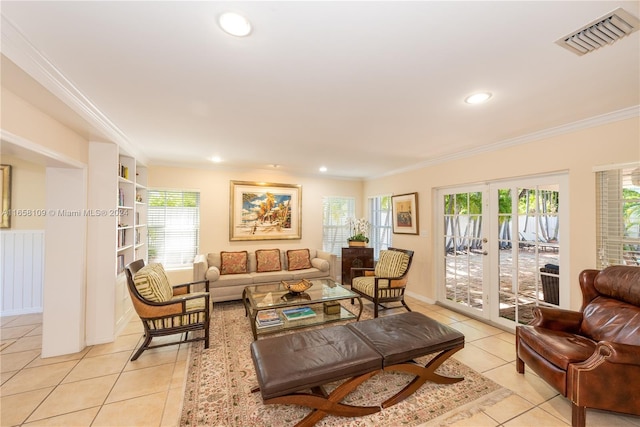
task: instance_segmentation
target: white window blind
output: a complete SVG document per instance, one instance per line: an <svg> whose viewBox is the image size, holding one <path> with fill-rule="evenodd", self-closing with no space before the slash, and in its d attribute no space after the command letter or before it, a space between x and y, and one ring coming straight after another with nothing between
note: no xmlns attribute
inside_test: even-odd
<svg viewBox="0 0 640 427"><path fill-rule="evenodd" d="M350 231L347 219L355 217L355 198L351 197L323 197L323 250L334 254L341 257L341 248L347 245L347 240L350 235Z"/></svg>
<svg viewBox="0 0 640 427"><path fill-rule="evenodd" d="M371 224L369 247L374 248L374 259L379 259L380 251L386 249L392 245L392 220L391 195L380 196L370 197L368 200L369 215Z"/></svg>
<svg viewBox="0 0 640 427"><path fill-rule="evenodd" d="M148 197L148 227L149 261L163 264L164 268L173 268L191 265L199 248L199 192L174 190L149 190Z"/></svg>
<svg viewBox="0 0 640 427"><path fill-rule="evenodd" d="M599 268L604 268L610 265L640 265L640 167L620 167L596 172L597 192L597 251Z"/></svg>

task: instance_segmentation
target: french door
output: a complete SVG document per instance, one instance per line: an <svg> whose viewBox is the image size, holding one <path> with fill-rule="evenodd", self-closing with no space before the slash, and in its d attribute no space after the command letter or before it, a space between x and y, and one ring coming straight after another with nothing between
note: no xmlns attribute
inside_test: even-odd
<svg viewBox="0 0 640 427"><path fill-rule="evenodd" d="M568 268L560 268L560 259L565 251L561 243L562 239L561 217L567 214L566 201L560 196L567 184L566 175L554 175L438 190L438 205L441 269L438 275L438 298L439 302L478 317L485 318L508 327L531 321L533 308L537 305L566 306L568 302L568 293L560 284Z"/></svg>

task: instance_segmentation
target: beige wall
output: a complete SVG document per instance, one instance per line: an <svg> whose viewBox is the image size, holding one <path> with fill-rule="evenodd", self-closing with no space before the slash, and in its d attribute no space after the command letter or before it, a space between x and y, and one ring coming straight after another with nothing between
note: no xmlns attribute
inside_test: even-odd
<svg viewBox="0 0 640 427"><path fill-rule="evenodd" d="M429 299L436 299L436 263L434 257L435 228L433 210L434 196L438 188L563 171L569 172L569 192L564 196L570 199L569 237L570 252L569 262L562 265L570 265L571 291L571 308L578 309L581 302L581 295L577 281L579 271L596 266L595 217L595 181L593 166L640 161L640 119L633 118L503 149L456 160L386 177L366 181L364 185L364 196L419 192L419 219L422 236L394 235L393 246L416 250L411 273L409 291Z"/></svg>
<svg viewBox="0 0 640 427"><path fill-rule="evenodd" d="M237 172L222 170L192 169L171 167L151 166L148 170L148 187L153 188L194 190L200 191L200 253L215 252L223 250L270 248L276 247L285 249L306 248L322 249L322 196L351 196L356 198L356 210L358 215L362 215L364 211L363 205L359 204L362 200L362 182L350 180L320 179L265 171ZM302 186L302 240L233 241L229 242L229 220L230 184L231 180L240 181L298 184ZM174 283L190 280L192 272L171 272L170 277Z"/></svg>
<svg viewBox="0 0 640 427"><path fill-rule="evenodd" d="M44 166L6 155L2 155L1 160L2 164L7 164L12 166L11 170L12 176L11 206L12 210L26 210L35 215L14 215L11 219L11 229L16 230L43 230L45 226L45 215L34 214L40 212L44 212L45 207L45 170Z"/></svg>
<svg viewBox="0 0 640 427"><path fill-rule="evenodd" d="M62 124L36 108L24 100L3 87L1 93L1 109L2 113L0 125L3 130L19 136L38 145L48 152L69 160L74 160L86 164L88 157L88 141Z"/></svg>

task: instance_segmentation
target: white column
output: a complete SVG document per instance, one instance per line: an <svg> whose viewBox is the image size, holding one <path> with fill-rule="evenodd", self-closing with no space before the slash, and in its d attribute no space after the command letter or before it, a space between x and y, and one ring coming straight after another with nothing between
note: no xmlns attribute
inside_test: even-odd
<svg viewBox="0 0 640 427"><path fill-rule="evenodd" d="M86 207L86 169L48 167L46 171L46 202L47 214L45 226L45 246L44 301L43 320L42 357L49 357L78 352L85 347L86 246L87 219L83 211Z"/></svg>

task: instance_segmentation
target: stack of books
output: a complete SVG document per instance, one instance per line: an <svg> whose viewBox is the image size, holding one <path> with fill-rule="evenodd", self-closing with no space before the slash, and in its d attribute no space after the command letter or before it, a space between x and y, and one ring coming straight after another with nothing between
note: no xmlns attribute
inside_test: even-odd
<svg viewBox="0 0 640 427"><path fill-rule="evenodd" d="M256 318L256 326L259 328L264 328L278 326L283 324L282 319L278 315L275 309L271 309L267 310L262 310L257 313Z"/></svg>
<svg viewBox="0 0 640 427"><path fill-rule="evenodd" d="M287 309L282 310L283 315L285 316L287 320L298 320L313 317L317 315L310 307L306 306L304 307L298 307Z"/></svg>

